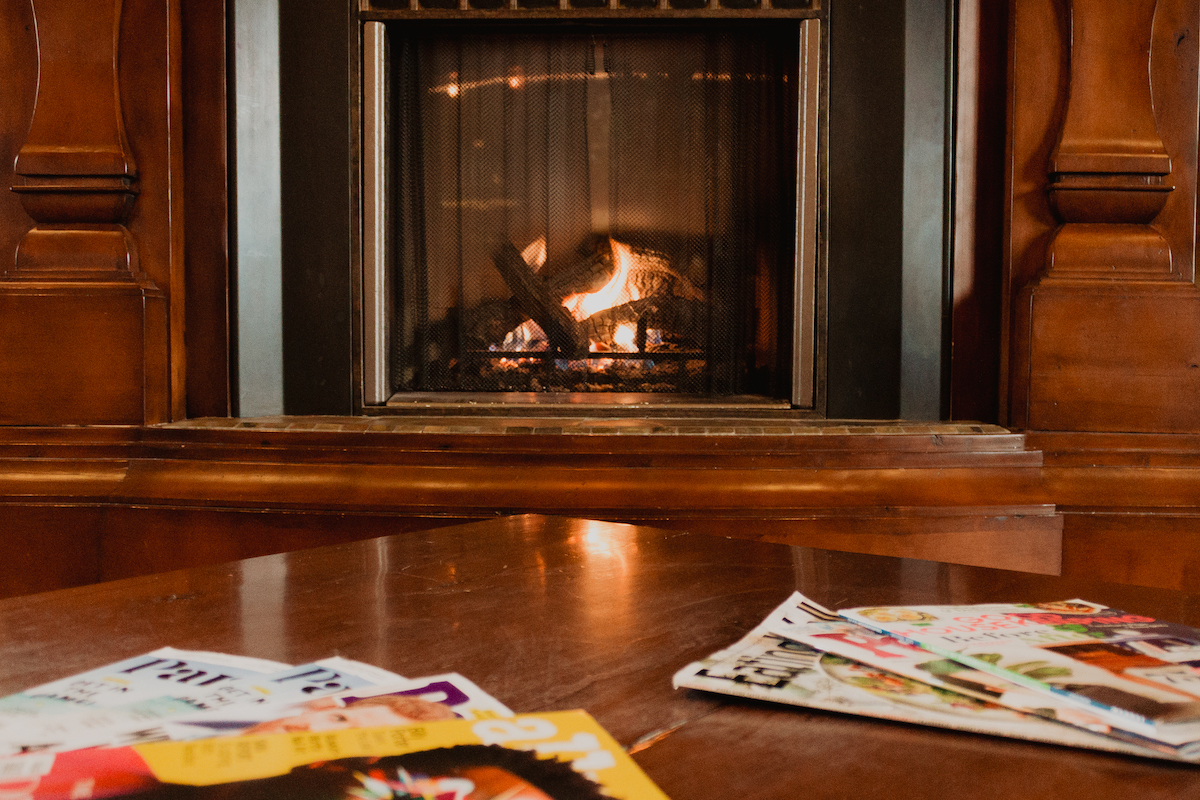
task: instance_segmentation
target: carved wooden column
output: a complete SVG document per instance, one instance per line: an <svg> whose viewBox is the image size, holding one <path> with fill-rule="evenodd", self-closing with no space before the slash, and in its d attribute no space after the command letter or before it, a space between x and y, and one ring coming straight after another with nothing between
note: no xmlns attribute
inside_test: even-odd
<svg viewBox="0 0 1200 800"><path fill-rule="evenodd" d="M123 0L31 0L37 40L38 67L37 92L28 134L15 159L12 188L34 224L7 259L0 284L0 424L152 423L167 419L169 403L169 334L165 294L142 269L139 246L126 224L140 191L138 169L126 133L120 87L119 56Z"/></svg>
<svg viewBox="0 0 1200 800"><path fill-rule="evenodd" d="M1014 50L1009 279L1013 281L1010 421L1015 427L1046 430L1175 432L1200 430L1200 298L1194 285L1196 134L1196 5L1194 0L1057 0L1014 3Z"/></svg>

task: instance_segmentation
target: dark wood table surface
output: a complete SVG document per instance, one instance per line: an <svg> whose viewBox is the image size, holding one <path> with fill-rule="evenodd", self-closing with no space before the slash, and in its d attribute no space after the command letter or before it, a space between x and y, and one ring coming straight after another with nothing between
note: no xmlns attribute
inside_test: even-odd
<svg viewBox="0 0 1200 800"><path fill-rule="evenodd" d="M675 670L739 639L795 588L828 605L1046 600L1080 597L1155 616L1200 626L1198 596L1170 591L735 540L594 521L521 516L266 557L0 601L0 693L7 693L166 645L221 651L298 663L338 654L412 676L459 671L520 713L583 707L594 715L674 800L745 798L1171 798L1200 797L1200 768L724 698L670 687Z"/></svg>

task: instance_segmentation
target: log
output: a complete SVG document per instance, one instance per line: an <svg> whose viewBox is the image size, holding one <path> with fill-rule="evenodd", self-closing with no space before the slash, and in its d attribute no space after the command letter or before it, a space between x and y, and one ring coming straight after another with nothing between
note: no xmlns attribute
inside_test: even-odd
<svg viewBox="0 0 1200 800"><path fill-rule="evenodd" d="M663 295L629 302L597 312L579 324L583 334L591 340L608 342L613 340L618 327L623 324L635 325L643 342L646 328L662 329L683 339L696 342L704 340L704 326L707 315L707 305L699 301L668 295Z"/></svg>
<svg viewBox="0 0 1200 800"><path fill-rule="evenodd" d="M493 255L493 262L522 310L543 329L552 347L570 358L583 357L588 351L588 339L568 310L561 305L561 297L553 296L545 280L531 269L512 242L502 242Z"/></svg>
<svg viewBox="0 0 1200 800"><path fill-rule="evenodd" d="M586 258L550 276L547 281L551 296L561 299L573 294L595 292L604 286L612 277L614 265L610 240L605 238L597 249Z"/></svg>

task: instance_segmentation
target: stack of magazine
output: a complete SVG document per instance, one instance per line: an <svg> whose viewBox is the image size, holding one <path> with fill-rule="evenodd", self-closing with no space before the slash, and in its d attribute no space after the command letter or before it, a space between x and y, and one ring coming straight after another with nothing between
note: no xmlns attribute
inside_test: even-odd
<svg viewBox="0 0 1200 800"><path fill-rule="evenodd" d="M385 800L540 800L564 798L666 798L592 717L581 711L517 715L462 675L451 673L412 679L360 662L336 657L298 666L218 653L180 650L167 647L0 698L0 797L34 800L82 800L111 797L164 798L260 798Z"/></svg>
<svg viewBox="0 0 1200 800"><path fill-rule="evenodd" d="M739 642L677 672L675 686L866 716L1055 744L1200 764L1200 630L1077 599L1051 603L954 606L866 607L832 612L796 592Z"/></svg>

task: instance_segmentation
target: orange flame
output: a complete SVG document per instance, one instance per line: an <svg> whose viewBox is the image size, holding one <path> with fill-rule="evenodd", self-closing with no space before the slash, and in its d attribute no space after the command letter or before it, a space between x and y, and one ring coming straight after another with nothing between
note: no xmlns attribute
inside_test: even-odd
<svg viewBox="0 0 1200 800"><path fill-rule="evenodd" d="M610 239L615 268L612 277L604 286L592 293L576 293L563 298L562 305L568 309L577 321L582 321L596 313L641 298L637 287L630 284L628 279L635 267L636 256L628 245Z"/></svg>

